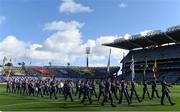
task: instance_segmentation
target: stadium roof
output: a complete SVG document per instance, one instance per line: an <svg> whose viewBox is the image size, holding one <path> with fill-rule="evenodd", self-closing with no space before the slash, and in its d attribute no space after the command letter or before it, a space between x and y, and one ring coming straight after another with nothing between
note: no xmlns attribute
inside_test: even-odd
<svg viewBox="0 0 180 112"><path fill-rule="evenodd" d="M168 29L164 32L163 32L159 30L151 31L130 36L129 37L128 39L124 38L115 39L114 42L110 43L105 43L101 45L107 46L120 48L128 50L130 50L138 48L154 47L163 45L164 44L175 43L179 43L180 41L180 25L178 25L173 27L167 28Z"/></svg>

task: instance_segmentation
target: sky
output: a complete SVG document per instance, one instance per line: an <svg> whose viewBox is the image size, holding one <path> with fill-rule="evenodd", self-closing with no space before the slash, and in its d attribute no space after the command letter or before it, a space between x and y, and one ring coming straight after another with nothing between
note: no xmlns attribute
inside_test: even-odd
<svg viewBox="0 0 180 112"><path fill-rule="evenodd" d="M86 66L86 59L85 50L87 46L91 48L91 51L89 56L90 66L107 66L109 51L110 47L102 46L101 43L111 42L115 39L124 37L152 30L160 30L165 31L168 27L180 25L180 0L0 0L0 56L1 64L4 57L12 58L14 65L15 65L19 62L25 61L27 66L30 61L32 65L47 65L51 61L53 65L60 65L65 66L69 61L71 65L78 66ZM122 49L112 48L111 59L111 65L120 66L120 61L123 57L123 53L127 54L129 52Z"/></svg>

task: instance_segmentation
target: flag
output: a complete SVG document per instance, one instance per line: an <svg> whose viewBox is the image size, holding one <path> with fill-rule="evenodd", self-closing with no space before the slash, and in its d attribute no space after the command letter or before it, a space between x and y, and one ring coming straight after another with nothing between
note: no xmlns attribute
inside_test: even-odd
<svg viewBox="0 0 180 112"><path fill-rule="evenodd" d="M32 64L32 61L30 61L29 66Z"/></svg>
<svg viewBox="0 0 180 112"><path fill-rule="evenodd" d="M12 59L10 57L9 62L12 63Z"/></svg>
<svg viewBox="0 0 180 112"><path fill-rule="evenodd" d="M6 56L4 56L3 61L3 67L2 65L3 69L3 72L1 73L5 74L5 71L4 66L7 60L8 60Z"/></svg>
<svg viewBox="0 0 180 112"><path fill-rule="evenodd" d="M51 64L53 63L49 62L49 66L53 65Z"/></svg>
<svg viewBox="0 0 180 112"><path fill-rule="evenodd" d="M146 57L144 66L143 75L143 80L146 80L146 75L147 63L147 57Z"/></svg>
<svg viewBox="0 0 180 112"><path fill-rule="evenodd" d="M132 78L132 82L133 81L135 77L134 64L134 57L132 55L132 62L130 66Z"/></svg>
<svg viewBox="0 0 180 112"><path fill-rule="evenodd" d="M16 56L13 61L16 62Z"/></svg>
<svg viewBox="0 0 180 112"><path fill-rule="evenodd" d="M153 66L153 76L154 80L157 80L157 65L156 58Z"/></svg>
<svg viewBox="0 0 180 112"><path fill-rule="evenodd" d="M109 55L107 67L107 72L109 75L110 71L110 58L111 54L111 50L110 48Z"/></svg>
<svg viewBox="0 0 180 112"><path fill-rule="evenodd" d="M7 58L7 57L4 56L3 61L3 66L8 59Z"/></svg>

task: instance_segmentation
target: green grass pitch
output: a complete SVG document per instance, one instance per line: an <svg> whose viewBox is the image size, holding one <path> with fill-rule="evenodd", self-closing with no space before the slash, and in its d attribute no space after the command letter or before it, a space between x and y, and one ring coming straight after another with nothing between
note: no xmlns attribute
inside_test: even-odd
<svg viewBox="0 0 180 112"><path fill-rule="evenodd" d="M145 101L144 99L142 103L138 103L134 96L133 99L132 103L129 107L125 99L124 98L122 104L117 103L117 107L111 107L110 102L108 102L103 106L100 105L100 101L99 103L96 98L93 97L93 104L90 105L87 101L85 104L80 104L80 100L76 97L73 94L74 102L71 102L68 98L68 101L64 101L64 99L62 95L58 95L58 100L50 100L49 97L42 97L44 98L38 97L26 96L14 94L7 94L5 91L5 85L0 85L0 111L51 111L74 111L72 110L79 111L127 111L176 111L180 111L180 86L174 86L170 89L171 91L170 95L171 95L172 100L177 104L174 106L170 106L169 102L168 102L166 97L165 99L165 105L160 105L160 99L156 98L156 96L153 100L149 100L146 95ZM142 86L138 86L137 89L138 93L141 98L142 95ZM161 87L159 84L158 87L160 95L161 95ZM151 92L151 89L148 90Z"/></svg>

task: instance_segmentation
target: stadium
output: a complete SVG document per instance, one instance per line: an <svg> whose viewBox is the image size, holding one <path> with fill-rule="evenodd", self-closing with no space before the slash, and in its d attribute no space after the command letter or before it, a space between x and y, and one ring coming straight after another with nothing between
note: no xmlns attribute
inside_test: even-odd
<svg viewBox="0 0 180 112"><path fill-rule="evenodd" d="M80 80L94 80L98 81L110 77L114 78L120 81L125 80L129 83L132 79L132 71L130 68L132 61L132 56L134 56L134 64L135 76L134 81L140 84L137 89L139 95L142 91L142 87L141 83L143 82L144 70L146 73L146 80L150 83L153 79L153 71L152 69L156 60L157 64L157 78L158 86L157 88L160 92L160 82L165 79L167 83L172 84L180 84L179 66L180 62L180 51L179 53L180 46L178 37L180 34L180 26L177 26L169 28L164 32L158 31L148 32L145 36L140 34L132 36L127 39L122 38L114 40L114 43L105 43L102 45L106 46L115 47L125 49L130 51L120 62L122 65L122 74L118 74L120 67L117 66L111 67L107 70L108 67L88 67L88 63L86 67L74 66L51 66L25 66L25 62L19 63L19 67L12 66L12 63L8 62L1 66L2 68L1 74L0 76L1 82L6 82L8 85L8 78L10 77L12 81L24 80L24 79L33 81L44 80L50 80L54 77L56 81L71 80L73 84ZM21 96L22 92L12 93L8 93L5 85L1 85L3 95L0 96L5 102L0 102L0 106L2 110L17 110L15 111L24 110L28 111L37 110L44 111L55 110L53 111L61 110L65 111L66 110L73 111L71 110L82 111L87 111L86 109L93 111L101 110L105 111L115 111L119 110L124 111L128 110L130 111L139 110L143 111L152 110L179 110L179 104L169 107L170 106L163 106L159 105L159 99L157 98L149 101L145 100L142 104L135 101L130 106L125 103L119 105L123 105L113 108L106 105L102 107L98 104L93 103L93 105L86 104L79 104L80 99L73 95L75 101L71 102L67 101L62 101L64 95L57 93L58 99L54 100L49 100L48 95L44 94L44 98L36 96L36 97L30 95L28 96L25 95ZM175 86L172 90L173 94L172 93L173 101L179 103L179 86ZM72 86L72 90L75 90L76 86ZM94 101L96 102L96 98L92 96ZM17 100L17 104L13 102ZM136 108L140 106L144 108ZM152 106L156 106L156 108L152 108ZM38 92L33 93L38 95ZM120 90L118 96L119 98L120 94ZM146 69L143 68L146 66ZM132 99L135 100L135 98Z"/></svg>
<svg viewBox="0 0 180 112"><path fill-rule="evenodd" d="M122 66L122 74L126 81L127 80L131 80L131 74L130 65L132 60L132 56L134 56L135 68L135 79L137 82L141 82L143 80L144 66L147 62L146 76L147 80L153 80L153 72L152 70L155 59L157 62L158 78L158 82L165 78L168 83L171 83L180 84L180 43L179 45L180 40L179 35L180 37L180 26L175 26L173 27L167 28L167 30L163 32L159 30L152 31L148 32L145 34L141 34L133 35L127 39L122 38L114 40L114 42L110 43L106 43L102 45L113 47L129 50L129 53L121 60Z"/></svg>
<svg viewBox="0 0 180 112"><path fill-rule="evenodd" d="M84 112L89 111L138 111L167 111L169 112L180 111L180 0L0 0L0 112L7 111L46 111L50 112L57 111L80 111Z"/></svg>
<svg viewBox="0 0 180 112"><path fill-rule="evenodd" d="M109 43L105 43L102 45L107 46L114 47L129 50L129 53L119 62L122 63L122 75L118 73L120 69L118 66L110 67L110 73L107 72L107 67L88 67L88 64L86 67L74 66L25 66L24 62L17 64L21 65L18 67L12 66L10 73L11 76L18 77L22 77L26 76L35 77L41 78L54 76L58 78L88 78L99 79L104 78L110 75L122 77L129 82L131 79L131 72L130 67L132 59L132 56L134 56L135 64L135 76L136 74L135 80L140 83L143 79L144 65L147 64L146 75L147 80L153 80L153 72L152 70L155 59L157 61L158 71L158 80L160 81L165 78L168 83L180 84L180 50L179 52L180 46L180 41L179 37L180 33L180 26L169 27L165 32L158 30L148 32L145 34L141 34L133 35L127 39L123 38L117 39L113 41L115 42ZM1 66L1 82L6 80L9 71L8 62Z"/></svg>

